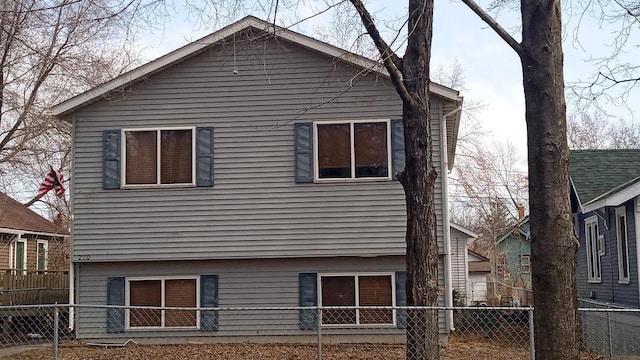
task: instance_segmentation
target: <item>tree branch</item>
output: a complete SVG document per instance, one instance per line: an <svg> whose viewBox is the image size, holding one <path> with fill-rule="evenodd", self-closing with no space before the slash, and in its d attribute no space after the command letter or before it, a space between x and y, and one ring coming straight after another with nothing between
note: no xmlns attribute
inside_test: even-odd
<svg viewBox="0 0 640 360"><path fill-rule="evenodd" d="M496 32L500 36L518 55L522 55L523 49L522 45L515 40L501 25L486 12L476 3L472 0L461 0L465 4Z"/></svg>
<svg viewBox="0 0 640 360"><path fill-rule="evenodd" d="M384 40L380 34L370 14L361 0L349 0L353 5L361 18L364 26L377 48L381 56L383 63L389 74L392 82L404 103L413 103L414 101L403 82L402 69L402 63L401 59Z"/></svg>

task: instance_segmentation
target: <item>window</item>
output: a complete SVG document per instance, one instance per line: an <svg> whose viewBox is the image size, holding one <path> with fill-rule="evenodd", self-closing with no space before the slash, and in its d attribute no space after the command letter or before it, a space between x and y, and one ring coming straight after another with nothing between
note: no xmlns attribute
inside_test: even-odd
<svg viewBox="0 0 640 360"><path fill-rule="evenodd" d="M193 308L198 307L197 279L169 279L132 279L128 281L128 306L165 307L188 307ZM127 313L128 328L145 328L149 327L160 328L197 328L199 324L198 312L194 310L170 310L148 309L130 309Z"/></svg>
<svg viewBox="0 0 640 360"><path fill-rule="evenodd" d="M392 275L363 274L363 275L320 275L321 306L327 307L336 306L350 307L361 306L394 306L394 300ZM326 325L347 325L394 324L394 315L392 309L325 309L322 314L322 323Z"/></svg>
<svg viewBox="0 0 640 360"><path fill-rule="evenodd" d="M26 271L27 261L27 244L25 239L19 238L13 243L12 260L11 266L14 270L23 272Z"/></svg>
<svg viewBox="0 0 640 360"><path fill-rule="evenodd" d="M355 121L351 122L329 123L315 123L316 129L315 133L316 154L317 158L316 165L316 179L374 179L385 178L390 179L390 150L389 121Z"/></svg>
<svg viewBox="0 0 640 360"><path fill-rule="evenodd" d="M503 274L508 273L508 270L506 264L506 255L504 254L500 254L497 256L496 263L496 273L499 274Z"/></svg>
<svg viewBox="0 0 640 360"><path fill-rule="evenodd" d="M48 241L46 240L37 240L37 259L36 270L41 271L47 270L48 266Z"/></svg>
<svg viewBox="0 0 640 360"><path fill-rule="evenodd" d="M588 282L601 282L601 263L600 259L601 253L601 246L599 238L597 217L593 216L585 220L585 233L587 249L586 248L587 258Z"/></svg>
<svg viewBox="0 0 640 360"><path fill-rule="evenodd" d="M527 274L531 273L530 255L520 255L519 271L523 274Z"/></svg>
<svg viewBox="0 0 640 360"><path fill-rule="evenodd" d="M616 208L616 221L617 241L618 259L619 281L621 283L629 283L630 279L629 274L629 261L628 238L628 233L626 217L626 211L625 207Z"/></svg>
<svg viewBox="0 0 640 360"><path fill-rule="evenodd" d="M125 139L124 160L124 182L125 186L138 185L160 185L181 184L192 185L194 181L194 129L162 129L160 130L123 130Z"/></svg>

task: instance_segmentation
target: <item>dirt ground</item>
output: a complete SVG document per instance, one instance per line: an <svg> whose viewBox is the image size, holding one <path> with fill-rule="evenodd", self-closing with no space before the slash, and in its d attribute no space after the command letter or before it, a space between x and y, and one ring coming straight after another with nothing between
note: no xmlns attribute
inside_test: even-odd
<svg viewBox="0 0 640 360"><path fill-rule="evenodd" d="M225 360L311 360L316 359L317 351L316 346L298 345L218 344L165 345L147 346L129 345L125 347L113 348L105 348L85 345L77 342L64 343L59 352L59 360L160 360L169 359L192 360L216 359ZM441 347L441 360L458 360L467 359L480 360L484 359L499 360L525 360L530 359L528 349L501 346L478 342L455 342ZM351 346L341 345L324 345L323 350L323 360L373 360L380 359L387 360L404 359L404 350L403 346L380 345ZM52 360L52 348L49 346L41 349L26 351L1 358L9 360ZM580 360L599 360L604 358L583 353Z"/></svg>

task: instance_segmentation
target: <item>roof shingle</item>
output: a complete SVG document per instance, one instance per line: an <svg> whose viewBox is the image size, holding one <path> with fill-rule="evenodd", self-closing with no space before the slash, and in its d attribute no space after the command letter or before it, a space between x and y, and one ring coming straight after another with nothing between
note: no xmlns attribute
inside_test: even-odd
<svg viewBox="0 0 640 360"><path fill-rule="evenodd" d="M18 230L22 230L26 232L31 232L53 234L57 234L64 236L70 234L67 230L60 226L55 224L39 215L24 205L5 194L0 191L0 228Z"/></svg>

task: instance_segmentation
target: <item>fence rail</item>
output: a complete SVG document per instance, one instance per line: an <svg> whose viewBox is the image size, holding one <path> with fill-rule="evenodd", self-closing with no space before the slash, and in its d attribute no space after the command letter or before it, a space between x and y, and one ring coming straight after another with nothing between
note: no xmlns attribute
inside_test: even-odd
<svg viewBox="0 0 640 360"><path fill-rule="evenodd" d="M528 307L405 307L393 306L325 307L218 307L212 308L75 305L24 305L0 306L1 331L0 356L7 349L32 345L48 345L46 357L57 359L61 344L68 340L77 340L104 346L121 346L133 342L140 344L157 344L197 342L202 343L254 343L304 344L310 353L302 358L333 359L333 352L357 351L368 355L354 358L384 358L390 360L405 359L404 345L411 333L413 314L423 314L431 312L453 313L453 328L448 337L449 345L440 351L474 347L489 348L499 352L501 358L526 359L535 358L533 331L533 309ZM621 356L640 356L640 345L636 343L640 335L640 309L620 309L580 308L579 312L583 348L611 359ZM69 330L71 318L75 319L76 331ZM448 358L465 358L459 352ZM88 352L84 357L91 357Z"/></svg>
<svg viewBox="0 0 640 360"><path fill-rule="evenodd" d="M11 270L6 270L0 273L0 305L12 305L19 304L23 305L38 304L46 304L63 303L68 302L68 298L69 276L68 271L33 271Z"/></svg>

